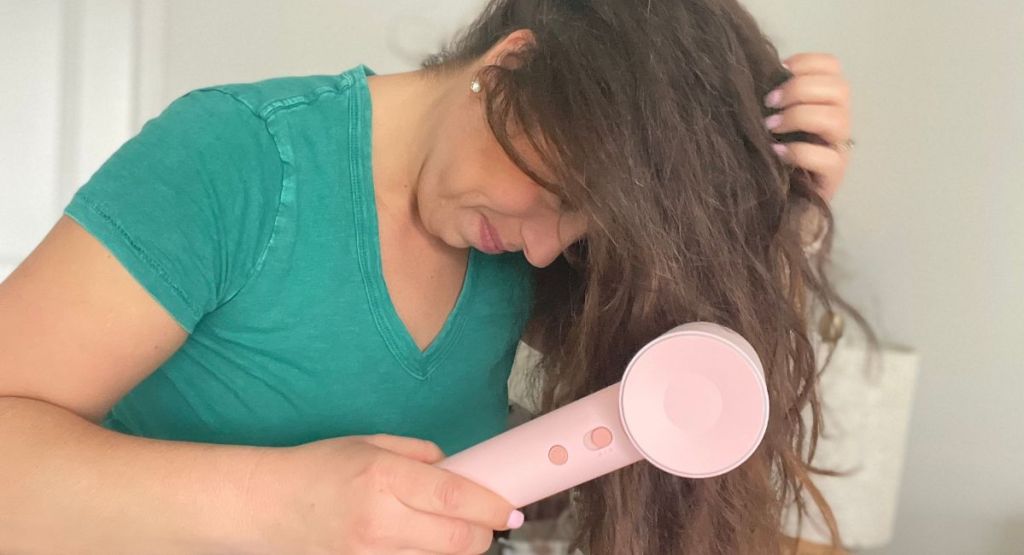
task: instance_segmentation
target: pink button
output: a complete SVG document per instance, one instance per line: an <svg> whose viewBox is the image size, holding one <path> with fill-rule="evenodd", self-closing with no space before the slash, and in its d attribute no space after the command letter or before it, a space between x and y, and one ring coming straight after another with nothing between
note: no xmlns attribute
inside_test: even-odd
<svg viewBox="0 0 1024 555"><path fill-rule="evenodd" d="M606 447L611 444L613 437L612 432L605 427L598 427L591 431L589 435L590 437L590 441L596 450Z"/></svg>
<svg viewBox="0 0 1024 555"><path fill-rule="evenodd" d="M549 448L548 457L551 462L556 465L562 465L566 463L568 459L568 454L566 449L560 445L556 445Z"/></svg>

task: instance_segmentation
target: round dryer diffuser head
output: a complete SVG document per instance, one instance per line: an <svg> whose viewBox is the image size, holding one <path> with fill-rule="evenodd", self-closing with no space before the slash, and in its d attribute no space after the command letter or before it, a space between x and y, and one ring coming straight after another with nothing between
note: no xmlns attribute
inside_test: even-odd
<svg viewBox="0 0 1024 555"><path fill-rule="evenodd" d="M768 394L760 361L751 345L741 336L728 328L708 322L693 322L676 327L649 343L634 356L624 374L619 396L619 408L623 426L632 443L648 461L664 471L688 478L705 478L725 473L739 466L756 450L766 431L769 412Z"/></svg>

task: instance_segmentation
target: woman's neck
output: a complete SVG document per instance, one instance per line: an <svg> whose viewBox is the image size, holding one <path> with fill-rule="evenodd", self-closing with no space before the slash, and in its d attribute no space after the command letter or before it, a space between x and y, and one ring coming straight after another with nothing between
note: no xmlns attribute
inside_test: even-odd
<svg viewBox="0 0 1024 555"><path fill-rule="evenodd" d="M372 101L372 156L373 178L378 210L391 218L416 220L418 181L428 153L435 121L441 111L446 89L444 82L434 79L425 79L421 70L403 73L369 76L367 81Z"/></svg>

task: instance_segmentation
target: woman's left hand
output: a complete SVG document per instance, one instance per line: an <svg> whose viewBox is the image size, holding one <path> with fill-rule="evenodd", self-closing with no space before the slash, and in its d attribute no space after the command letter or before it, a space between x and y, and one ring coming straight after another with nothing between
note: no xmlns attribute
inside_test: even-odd
<svg viewBox="0 0 1024 555"><path fill-rule="evenodd" d="M826 201L830 201L838 189L846 171L849 159L849 149L834 148L850 139L850 92L837 57L824 53L799 53L782 61L794 75L765 97L765 105L783 109L765 120L766 126L775 134L799 131L816 134L833 146L825 146L804 142L777 143L774 148L786 162L810 171L821 195ZM769 99L776 90L777 104L770 104Z"/></svg>

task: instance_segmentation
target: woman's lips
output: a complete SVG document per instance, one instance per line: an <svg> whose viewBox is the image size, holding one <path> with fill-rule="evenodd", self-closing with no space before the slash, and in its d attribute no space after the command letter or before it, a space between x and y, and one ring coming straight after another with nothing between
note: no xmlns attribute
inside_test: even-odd
<svg viewBox="0 0 1024 555"><path fill-rule="evenodd" d="M491 226L486 217L482 216L480 229L482 250L490 254L496 254L506 252L503 244L496 230Z"/></svg>

